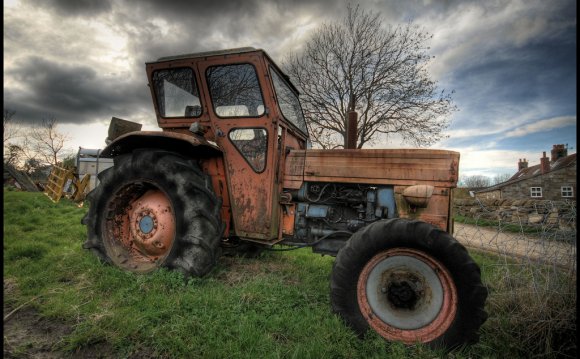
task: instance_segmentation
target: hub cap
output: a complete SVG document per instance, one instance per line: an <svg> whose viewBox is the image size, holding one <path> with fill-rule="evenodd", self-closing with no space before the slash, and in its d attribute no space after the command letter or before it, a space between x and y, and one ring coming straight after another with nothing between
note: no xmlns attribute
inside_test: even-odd
<svg viewBox="0 0 580 359"><path fill-rule="evenodd" d="M455 317L457 306L457 292L451 276L441 263L423 252L417 250L404 248L396 248L376 254L365 266L360 274L357 286L358 301L361 312L371 327L386 339L408 343L419 342L429 342L442 335L449 327Z"/></svg>
<svg viewBox="0 0 580 359"><path fill-rule="evenodd" d="M169 253L175 236L175 221L171 203L166 194L157 188L146 189L145 184L132 184L125 187L116 194L108 204L108 213L105 223L105 246L113 263L124 269L136 272L146 272L156 268Z"/></svg>

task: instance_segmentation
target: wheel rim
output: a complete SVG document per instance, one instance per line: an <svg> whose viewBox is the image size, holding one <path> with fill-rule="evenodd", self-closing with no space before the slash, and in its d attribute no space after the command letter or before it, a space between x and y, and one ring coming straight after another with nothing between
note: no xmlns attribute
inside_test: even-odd
<svg viewBox="0 0 580 359"><path fill-rule="evenodd" d="M434 340L445 333L454 320L457 309L457 291L452 278L448 271L440 262L423 252L417 250L405 248L395 248L377 254L367 263L360 274L357 286L358 303L362 314L372 328L387 340L400 341L409 344L417 342L427 343Z"/></svg>
<svg viewBox="0 0 580 359"><path fill-rule="evenodd" d="M127 270L135 272L148 272L160 266L171 250L175 235L175 218L170 199L163 191L148 182L131 183L125 186L115 193L107 204L103 235L105 248L109 257L115 265Z"/></svg>

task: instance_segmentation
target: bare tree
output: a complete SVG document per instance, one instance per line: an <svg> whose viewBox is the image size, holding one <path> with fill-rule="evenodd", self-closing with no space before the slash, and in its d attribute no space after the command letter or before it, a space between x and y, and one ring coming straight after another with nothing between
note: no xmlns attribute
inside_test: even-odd
<svg viewBox="0 0 580 359"><path fill-rule="evenodd" d="M5 146L11 141L20 136L20 128L16 122L15 124L14 116L16 112L10 109L4 108L3 119L3 145Z"/></svg>
<svg viewBox="0 0 580 359"><path fill-rule="evenodd" d="M379 14L365 11L348 5L347 16L340 22L323 24L306 44L306 48L300 55L290 54L284 64L285 70L301 90L303 107L313 142L324 148L345 147L347 112L355 109L359 115L357 137L358 148L377 141L381 133L387 136L398 135L406 142L418 146L433 144L445 136L441 133L449 124L448 115L457 110L450 95L436 89L436 82L430 79L427 69L431 56L427 54L426 42L433 36L410 24L385 27Z"/></svg>
<svg viewBox="0 0 580 359"><path fill-rule="evenodd" d="M482 188L490 186L491 182L491 180L489 177L481 175L474 175L472 176L465 176L461 179L461 183L462 183L464 187L471 188Z"/></svg>
<svg viewBox="0 0 580 359"><path fill-rule="evenodd" d="M58 131L58 122L54 116L43 119L41 124L34 126L26 136L25 147L30 149L34 154L35 159L39 162L43 164L57 165L65 150L65 143L69 140L68 136ZM26 156L30 158L32 156Z"/></svg>
<svg viewBox="0 0 580 359"><path fill-rule="evenodd" d="M10 109L4 108L3 119L3 160L4 164L16 165L23 154L23 150L21 146L15 142L20 139L22 134L21 127L14 117L16 112Z"/></svg>
<svg viewBox="0 0 580 359"><path fill-rule="evenodd" d="M9 165L15 167L17 167L24 156L24 152L22 147L16 144L9 143L9 144L5 146L3 159L5 165Z"/></svg>
<svg viewBox="0 0 580 359"><path fill-rule="evenodd" d="M500 184L501 183L505 182L511 178L513 176L508 173L503 173L495 175L492 180L492 185Z"/></svg>

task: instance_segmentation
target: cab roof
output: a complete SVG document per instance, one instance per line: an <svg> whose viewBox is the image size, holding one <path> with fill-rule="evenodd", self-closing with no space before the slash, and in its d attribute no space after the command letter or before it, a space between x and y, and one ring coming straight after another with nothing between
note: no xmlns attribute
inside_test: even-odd
<svg viewBox="0 0 580 359"><path fill-rule="evenodd" d="M280 67L276 64L266 52L262 49L251 47L241 47L237 48L200 52L184 54L171 56L162 57L154 61L146 62L146 64L154 64L156 63L176 60L197 58L214 56L218 56L248 53L253 52L262 52L269 61L287 81L294 91L299 95L299 92L295 85L292 83L288 75L284 73Z"/></svg>
<svg viewBox="0 0 580 359"><path fill-rule="evenodd" d="M257 51L264 51L261 49L257 49L253 47L242 47L238 48L220 50L201 52L176 55L172 56L162 57L154 61L149 62L149 63L169 61L181 59L197 58L202 57L216 56L221 55L238 54Z"/></svg>

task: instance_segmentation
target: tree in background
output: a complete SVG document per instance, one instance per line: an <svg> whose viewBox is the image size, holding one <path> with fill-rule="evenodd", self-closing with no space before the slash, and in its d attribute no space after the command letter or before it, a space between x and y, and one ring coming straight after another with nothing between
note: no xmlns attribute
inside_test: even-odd
<svg viewBox="0 0 580 359"><path fill-rule="evenodd" d="M75 154L69 154L64 158L60 164L61 164L61 167L68 169L75 169L77 164L77 158Z"/></svg>
<svg viewBox="0 0 580 359"><path fill-rule="evenodd" d="M21 128L19 124L15 119L14 116L16 112L10 109L4 108L3 117L3 160L4 164L9 164L14 166L23 155L23 151L21 146L15 143L21 136Z"/></svg>
<svg viewBox="0 0 580 359"><path fill-rule="evenodd" d="M4 147L4 154L3 159L5 165L9 165L17 168L21 162L24 156L24 151L22 147L16 144L9 143L8 145Z"/></svg>
<svg viewBox="0 0 580 359"><path fill-rule="evenodd" d="M493 177L492 184L494 185L499 184L505 182L511 178L513 176L507 173L501 173L503 174L499 174Z"/></svg>
<svg viewBox="0 0 580 359"><path fill-rule="evenodd" d="M34 158L39 162L43 164L53 165L57 165L65 153L65 143L69 140L68 136L58 131L58 122L55 117L51 116L43 119L41 123L33 127L30 132L26 135L26 147L30 149L35 156Z"/></svg>
<svg viewBox="0 0 580 359"><path fill-rule="evenodd" d="M473 188L480 188L489 187L491 184L491 180L489 177L481 175L474 175L472 176L463 176L461 180L462 187Z"/></svg>
<svg viewBox="0 0 580 359"><path fill-rule="evenodd" d="M4 108L3 138L4 152L3 159L5 165L10 165L25 172L35 181L44 181L50 172L51 166L61 164L60 159L68 155L73 156L64 146L69 137L57 130L58 122L54 117L45 118L41 123L29 128L16 121L14 115L17 112Z"/></svg>
<svg viewBox="0 0 580 359"><path fill-rule="evenodd" d="M436 89L436 82L429 77L427 65L431 59L426 42L433 36L410 24L385 27L379 14L365 11L348 5L346 17L340 22L323 24L306 44L306 48L301 55L290 54L284 64L284 68L301 92L301 99L312 142L323 148L345 147L347 114L351 110L356 110L358 114L357 148L361 148L366 144L375 143L381 134L388 136L399 135L405 142L420 146L428 146L443 138L442 131L449 126L448 115L457 110L450 95Z"/></svg>

